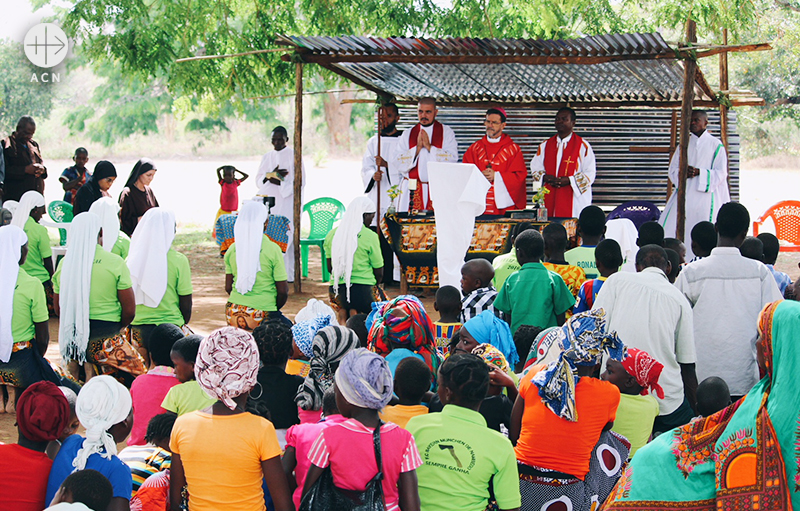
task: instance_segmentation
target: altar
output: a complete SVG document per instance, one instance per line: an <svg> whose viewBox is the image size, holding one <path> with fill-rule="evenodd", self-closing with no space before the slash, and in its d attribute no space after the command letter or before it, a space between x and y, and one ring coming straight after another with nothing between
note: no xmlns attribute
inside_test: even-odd
<svg viewBox="0 0 800 511"><path fill-rule="evenodd" d="M402 268L402 278L401 287L409 286L416 287L438 287L437 248L437 240L434 216L409 216L403 213L386 215L381 221L381 229L401 264ZM483 258L492 261L496 256L510 252L512 247L511 233L515 225L524 222L529 222L541 231L550 222L539 222L529 219L500 217L487 215L477 217L471 243L465 259ZM570 246L577 246L577 218L553 219L565 226L570 242Z"/></svg>

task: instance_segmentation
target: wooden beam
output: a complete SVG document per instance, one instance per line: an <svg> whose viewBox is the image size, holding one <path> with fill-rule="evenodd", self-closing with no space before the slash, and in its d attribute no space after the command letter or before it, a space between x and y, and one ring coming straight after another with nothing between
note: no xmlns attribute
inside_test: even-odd
<svg viewBox="0 0 800 511"><path fill-rule="evenodd" d="M724 45L702 49L697 49L696 54L696 58L703 58L729 52L734 53L742 53L760 51L768 51L773 49L770 43L756 43L758 44L736 45ZM684 54L688 52L692 47L684 47L677 49L679 53Z"/></svg>
<svg viewBox="0 0 800 511"><path fill-rule="evenodd" d="M296 67L295 121L294 126L294 177L293 190L294 194L293 223L294 267L294 293L302 293L300 232L302 208L302 190L303 178L302 151L303 84L303 63L297 62ZM321 262L326 265L326 260Z"/></svg>
<svg viewBox="0 0 800 511"><path fill-rule="evenodd" d="M730 160L729 156L728 123L728 109L726 105L720 103L720 137L726 153L726 177L729 194L731 190L729 164ZM720 81L719 88L722 90L728 90L729 86L728 65L728 56L726 51L719 54L719 71ZM728 40L728 29L723 27L723 44L727 46Z"/></svg>
<svg viewBox="0 0 800 511"><path fill-rule="evenodd" d="M181 63L200 60L219 59L237 57L269 53L282 52L284 53L293 51L293 48L273 48L271 49L263 49L231 54L213 55L204 55L177 59L175 63Z"/></svg>
<svg viewBox="0 0 800 511"><path fill-rule="evenodd" d="M569 102L569 106L577 110L586 109L632 107L671 108L681 108L682 101L667 101L663 102L653 101L598 101L588 102ZM502 101L480 102L437 100L437 106L452 107L462 107L489 108L498 106L531 108L532 109L550 109L563 107L566 102L506 102ZM694 106L699 107L716 109L719 105L716 101L694 100ZM398 100L394 103L401 105L417 105L417 100Z"/></svg>
<svg viewBox="0 0 800 511"><path fill-rule="evenodd" d="M693 107L695 78L696 74L697 62L690 58L684 62L685 75L681 114L679 169L679 183L677 193L676 237L682 241L685 241L685 229L686 189L688 165L688 149L690 133L690 124ZM686 39L687 45L696 42L696 23L689 18L686 23Z"/></svg>
<svg viewBox="0 0 800 511"><path fill-rule="evenodd" d="M696 83L707 96L709 99L714 100L716 97L716 93L712 89L706 80L704 75L697 65L695 80Z"/></svg>
<svg viewBox="0 0 800 511"><path fill-rule="evenodd" d="M663 147L641 146L629 146L629 152L633 153L656 154L669 154L671 150L669 147Z"/></svg>
<svg viewBox="0 0 800 511"><path fill-rule="evenodd" d="M295 55L307 63L316 63L324 66L342 63L403 63L426 64L508 64L512 63L530 65L563 64L595 64L622 61L649 60L674 60L683 56L679 51L660 54L628 55L594 56L541 56L519 55L453 55L431 54L323 54L309 53L296 53ZM282 55L282 59L288 62L292 61L292 55Z"/></svg>

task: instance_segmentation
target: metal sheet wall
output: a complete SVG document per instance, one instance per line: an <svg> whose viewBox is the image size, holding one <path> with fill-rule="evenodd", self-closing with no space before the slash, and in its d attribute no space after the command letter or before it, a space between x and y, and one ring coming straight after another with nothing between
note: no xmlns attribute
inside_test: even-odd
<svg viewBox="0 0 800 511"><path fill-rule="evenodd" d="M648 200L663 208L666 200L668 165L668 153L638 153L629 151L632 146L669 148L672 111L655 109L592 109L578 111L575 131L592 145L597 161L597 177L593 186L593 203L607 209L612 209L621 203L633 200ZM506 108L509 119L505 130L522 148L527 166L535 154L538 144L555 134L553 123L556 111ZM470 144L484 135L483 121L485 110L468 108L441 108L437 119L454 130L459 144L459 157L463 155ZM735 111L729 113L730 172L731 194L735 201L739 196L739 136L737 132ZM417 121L416 109L404 107L401 111L400 129L408 129ZM709 111L709 132L719 137L719 112ZM528 182L529 197L531 180L529 175Z"/></svg>

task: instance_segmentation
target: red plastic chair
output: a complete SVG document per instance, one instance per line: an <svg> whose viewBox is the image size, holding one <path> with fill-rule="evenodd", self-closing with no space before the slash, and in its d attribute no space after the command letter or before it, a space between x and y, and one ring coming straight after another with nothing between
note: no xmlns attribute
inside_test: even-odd
<svg viewBox="0 0 800 511"><path fill-rule="evenodd" d="M789 243L789 245L781 244L780 251L789 251L796 252L800 251L800 201L789 200L777 203L771 207L759 218L753 222L753 236L759 235L759 228L769 217L773 220L776 232L776 236L780 241Z"/></svg>

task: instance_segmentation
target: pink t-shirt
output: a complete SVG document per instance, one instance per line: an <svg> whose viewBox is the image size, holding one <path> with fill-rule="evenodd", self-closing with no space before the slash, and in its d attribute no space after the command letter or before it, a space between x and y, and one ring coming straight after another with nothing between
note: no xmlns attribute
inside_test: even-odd
<svg viewBox="0 0 800 511"><path fill-rule="evenodd" d="M223 180L219 181L221 187L220 206L223 211L238 211L238 188L241 184L241 180L234 179L231 183L228 183Z"/></svg>
<svg viewBox="0 0 800 511"><path fill-rule="evenodd" d="M294 425L289 428L286 434L286 447L294 447L296 452L295 456L297 463L295 469L295 478L297 483L297 487L293 494L293 498L296 510L300 507L302 493L307 473L310 467L311 462L308 458L308 454L312 446L319 436L320 432L327 427L340 423L346 420L342 415L336 414L325 418L319 422L311 424L304 424Z"/></svg>
<svg viewBox="0 0 800 511"><path fill-rule="evenodd" d="M314 424L320 421L322 417L322 410L303 410L302 408L298 408L298 415L301 424Z"/></svg>
<svg viewBox="0 0 800 511"><path fill-rule="evenodd" d="M169 390L180 383L175 376L173 368L165 366L156 366L147 373L136 378L131 386L131 394L134 412L134 422L127 445L143 445L147 443L144 438L149 421L156 415L167 411L160 406Z"/></svg>
<svg viewBox="0 0 800 511"><path fill-rule="evenodd" d="M373 441L373 430L354 419L349 419L343 422L323 429L310 451L308 457L311 463L322 468L331 466L334 483L338 488L360 491L365 490L368 483L377 473L377 465L375 457ZM412 435L406 430L392 423L385 423L381 429L381 451L383 470L383 488L387 511L399 510L398 480L401 473L414 470L423 464ZM352 462L359 459L359 463Z"/></svg>

